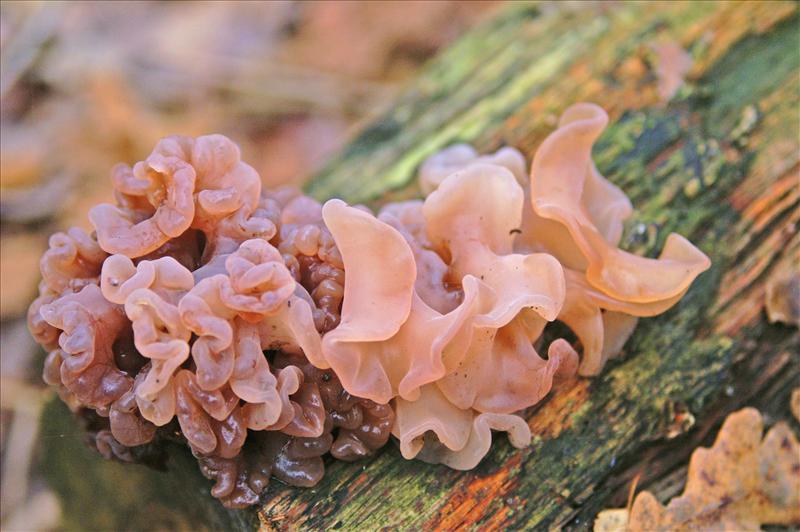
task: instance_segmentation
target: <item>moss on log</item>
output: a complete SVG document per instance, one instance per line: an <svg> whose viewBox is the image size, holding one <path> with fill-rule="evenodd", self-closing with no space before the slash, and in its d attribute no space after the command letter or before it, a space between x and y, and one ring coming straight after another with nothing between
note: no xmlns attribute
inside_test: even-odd
<svg viewBox="0 0 800 532"><path fill-rule="evenodd" d="M541 13L535 5L513 5L497 18L470 32L433 62L381 118L368 128L307 186L320 199L336 196L358 203L416 196L414 172L424 157L454 142L467 141L484 151L511 144L531 156L564 108L578 101L594 101L610 111L611 125L594 149L599 170L628 193L637 209L623 236L627 249L653 256L671 231L686 235L713 259L712 269L701 276L681 302L663 316L642 320L620 360L612 362L600 378L570 382L529 413L535 440L530 447L516 451L501 436L479 468L467 473L402 459L392 444L372 459L354 464L331 463L323 481L314 489L290 488L273 481L259 509L225 513L207 493L211 483L202 479L184 451L172 452L170 474L105 463L74 448L75 435L60 406L52 405L44 423L55 424L68 437L44 439L45 463L66 505L69 523L77 527L138 528L128 496L135 489L143 510L158 519L147 525L247 529L259 523L266 528L339 528L344 529L494 527L526 528L587 527L600 508L622 504L631 479L641 473L640 488L654 489L663 499L680 487L681 468L695 444L707 442L726 414L743 405L757 405L772 419L788 417L788 395L800 382L800 340L796 329L767 323L763 310L765 284L773 275L800 264L800 201L798 137L800 130L800 20L795 2L678 2L670 3L626 3L619 7ZM659 103L650 44L663 38L678 41L695 60L687 83L667 106ZM675 411L690 412L695 423L676 424Z"/></svg>

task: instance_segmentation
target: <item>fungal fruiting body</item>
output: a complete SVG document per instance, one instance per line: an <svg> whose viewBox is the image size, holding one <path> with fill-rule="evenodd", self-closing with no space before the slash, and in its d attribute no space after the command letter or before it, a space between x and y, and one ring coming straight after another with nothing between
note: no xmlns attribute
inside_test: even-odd
<svg viewBox="0 0 800 532"><path fill-rule="evenodd" d="M29 308L29 326L34 337L48 352L43 379L58 389L63 401L89 421L92 440L103 455L125 461L143 460L160 440L179 438L188 444L206 476L216 481L211 493L229 507L253 505L272 475L292 485L313 486L324 474L322 454L352 461L376 451L394 435L404 456L464 469L475 467L490 448L493 430L507 432L513 446L527 446L532 434L520 412L542 400L557 379L599 373L607 359L619 353L639 317L657 315L676 303L710 261L680 235L670 235L658 260L642 258L618 249L623 221L633 210L624 193L601 176L591 161L591 147L608 120L599 107L583 103L569 108L535 155L529 175L523 155L510 147L482 157L467 145L452 146L424 162L419 177L425 199L387 204L378 213L334 199L323 205L293 189L263 190L257 172L241 161L238 148L224 136L170 137L159 142L150 157L131 168L120 164L112 173L117 205L98 205L88 215L96 230L90 235L76 228L54 235L41 261L40 295ZM582 356L564 338L551 341L543 358L536 349L546 325L558 319L571 328L582 344Z"/></svg>

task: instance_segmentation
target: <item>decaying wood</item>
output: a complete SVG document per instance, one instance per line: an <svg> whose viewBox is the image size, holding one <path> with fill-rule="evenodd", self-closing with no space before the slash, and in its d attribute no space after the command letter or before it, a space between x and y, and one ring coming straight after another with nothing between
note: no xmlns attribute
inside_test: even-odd
<svg viewBox="0 0 800 532"><path fill-rule="evenodd" d="M725 414L748 404L763 410L768 424L782 418L799 427L789 413L790 391L800 385L800 338L795 327L768 323L763 310L766 282L800 265L800 180L798 154L800 71L798 4L791 2L634 3L558 12L514 4L498 18L470 32L435 61L396 103L309 184L309 192L322 199L334 196L365 203L417 195L413 171L426 156L456 141L470 142L484 152L508 143L531 156L564 108L578 101L594 101L610 111L612 123L594 151L599 170L628 193L637 210L622 240L628 249L653 256L671 231L685 235L712 258L713 264L677 306L660 317L642 320L619 362L612 362L601 377L569 382L529 414L535 442L524 450L514 450L501 436L477 470L463 473L404 459L391 445L374 458L354 464L330 463L325 479L315 489L296 489L272 482L260 508L247 512L226 512L207 494L210 483L202 479L184 451L170 452L170 474L105 463L79 448L75 429L60 405L51 405L45 420L45 463L69 513L100 528L136 527L141 513L163 517L164 526L285 529L291 527L369 529L400 526L415 529L473 527L587 528L600 509L624 505L632 478L663 501L681 490L689 454L698 443L709 445ZM668 105L659 101L652 43L673 40L689 51L694 61L687 82Z"/></svg>

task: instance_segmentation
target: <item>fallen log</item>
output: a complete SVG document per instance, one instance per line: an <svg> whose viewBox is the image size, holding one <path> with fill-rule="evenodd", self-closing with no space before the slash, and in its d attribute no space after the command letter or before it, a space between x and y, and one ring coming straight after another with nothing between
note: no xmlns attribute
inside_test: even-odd
<svg viewBox="0 0 800 532"><path fill-rule="evenodd" d="M671 231L686 236L712 258L713 264L676 307L659 317L642 320L619 360L611 362L600 377L570 381L528 414L535 441L518 451L501 438L477 470L461 472L404 459L392 444L370 459L352 464L332 462L323 481L313 489L290 488L273 480L259 509L227 512L207 494L211 483L202 478L184 449L169 449L169 473L105 462L80 448L78 432L60 404L51 404L44 417L43 464L64 505L68 526L79 528L207 527L232 529L359 528L588 528L600 509L624 505L632 479L664 500L681 490L688 456L697 444L709 445L724 416L746 404L758 407L770 420L789 419L789 393L800 384L800 337L795 327L769 323L763 310L766 284L800 265L800 168L799 163L800 47L798 6L795 2L636 3L554 11L533 5L514 5L460 39L431 64L397 101L309 183L308 192L321 199L332 197L371 204L420 195L415 183L415 169L427 156L455 142L470 142L481 152L512 144L530 157L567 105L590 100L608 109L612 122L593 152L600 171L628 194L637 210L627 224L622 244L629 250L653 257ZM685 83L668 103L659 96L655 44L678 43L694 60Z"/></svg>

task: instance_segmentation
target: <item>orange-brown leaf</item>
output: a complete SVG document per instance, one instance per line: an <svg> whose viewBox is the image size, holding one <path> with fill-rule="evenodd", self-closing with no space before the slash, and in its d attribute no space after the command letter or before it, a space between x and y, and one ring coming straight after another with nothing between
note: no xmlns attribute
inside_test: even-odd
<svg viewBox="0 0 800 532"><path fill-rule="evenodd" d="M674 499L664 508L649 491L638 494L631 511L628 527L630 531L681 530L759 530L762 524L788 525L800 523L800 445L786 423L776 424L762 440L763 422L758 410L747 408L730 415L724 423L713 447L696 449L690 461L686 487L682 495Z"/></svg>

